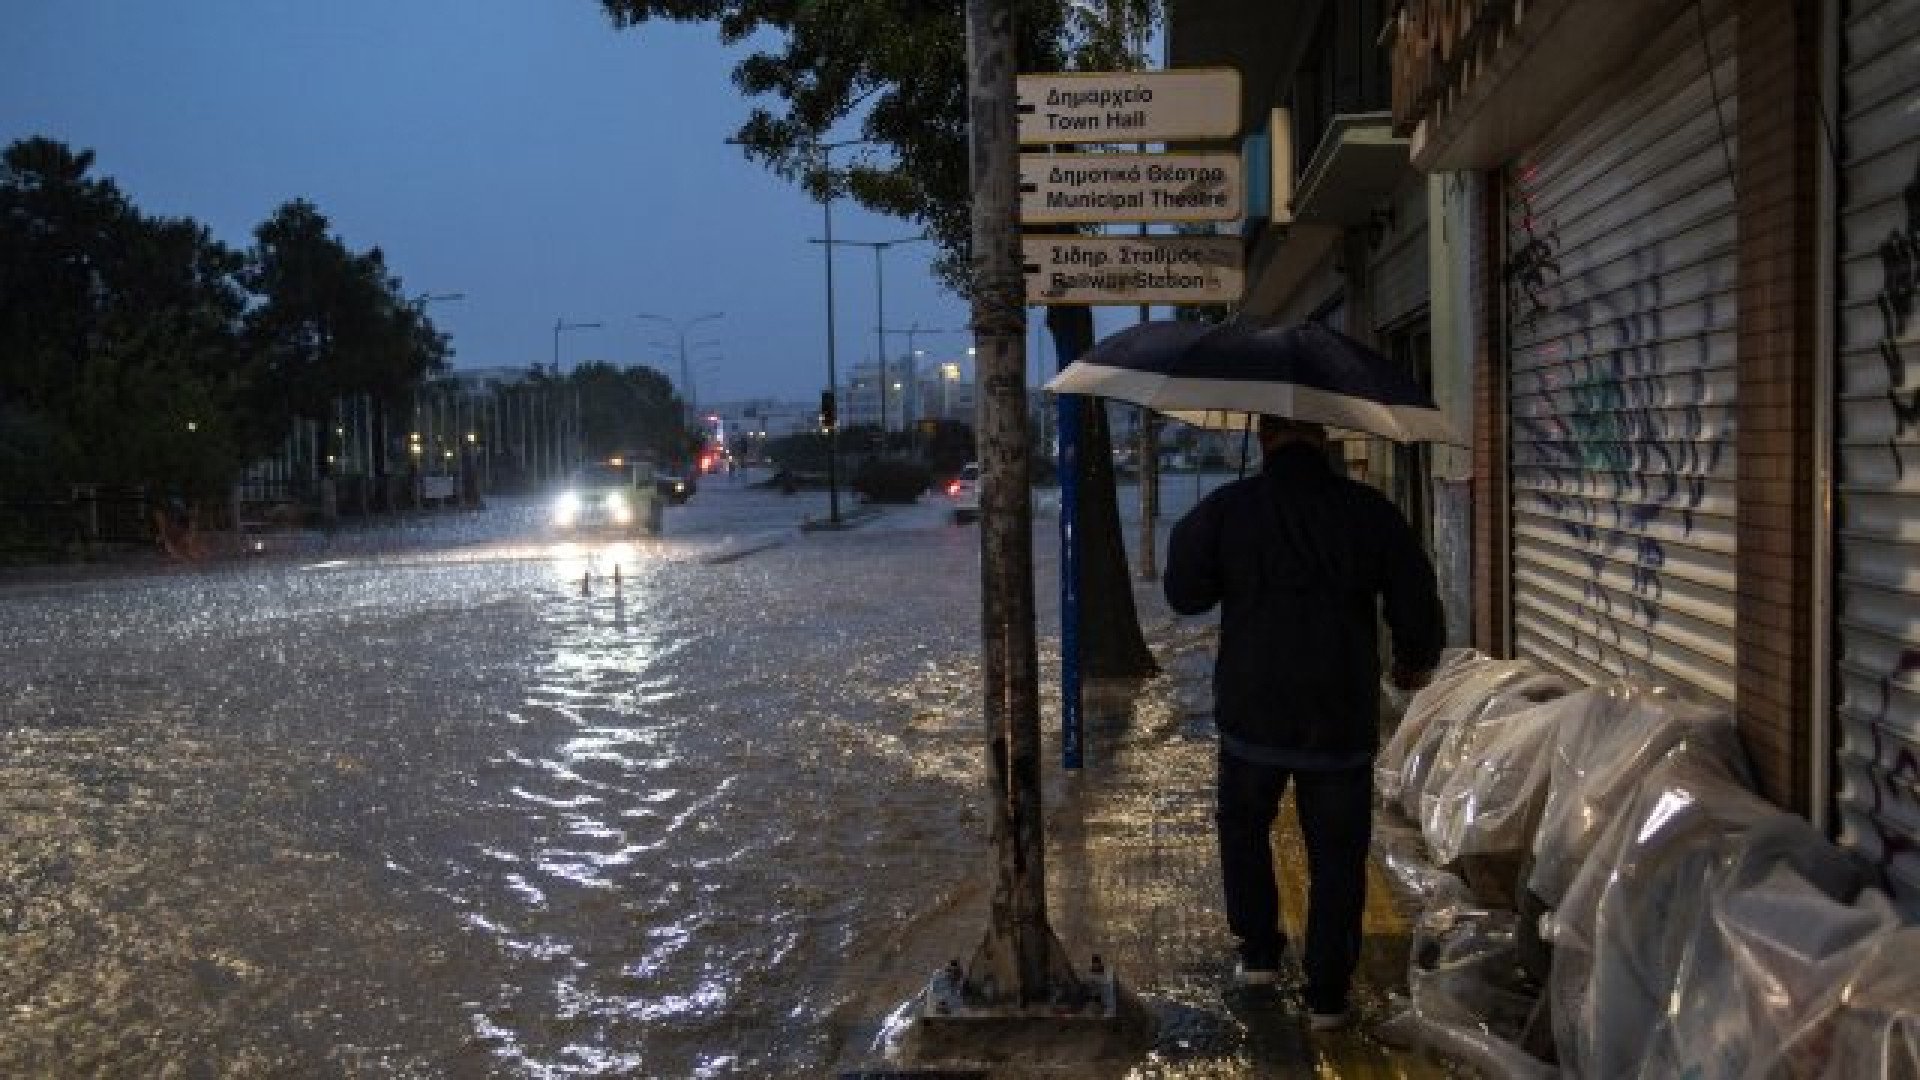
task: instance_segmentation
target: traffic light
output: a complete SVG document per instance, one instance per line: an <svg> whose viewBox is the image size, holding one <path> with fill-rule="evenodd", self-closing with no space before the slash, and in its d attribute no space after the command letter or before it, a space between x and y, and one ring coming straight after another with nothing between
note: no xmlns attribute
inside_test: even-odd
<svg viewBox="0 0 1920 1080"><path fill-rule="evenodd" d="M830 429L836 427L836 407L835 394L831 391L823 391L821 395L820 414L822 429Z"/></svg>

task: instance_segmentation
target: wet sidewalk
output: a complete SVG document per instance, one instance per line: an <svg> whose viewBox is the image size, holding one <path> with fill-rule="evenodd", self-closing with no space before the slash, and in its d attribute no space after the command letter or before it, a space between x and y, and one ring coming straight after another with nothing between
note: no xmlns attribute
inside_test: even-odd
<svg viewBox="0 0 1920 1080"><path fill-rule="evenodd" d="M1067 1069L1012 1066L921 1074L996 1077L1230 1078L1313 1076L1330 1078L1433 1077L1461 1074L1436 1057L1392 1049L1370 1033L1390 1010L1389 995L1405 992L1411 912L1382 869L1378 840L1370 880L1362 966L1352 992L1357 1022L1343 1032L1309 1032L1296 956L1290 957L1278 988L1241 989L1234 984L1234 940L1227 932L1220 892L1213 822L1214 739L1208 679L1214 636L1211 623L1161 623L1148 629L1165 672L1138 691L1088 695L1087 767L1077 774L1059 773L1057 751L1049 763L1049 910L1057 933L1081 973L1098 953L1153 1015L1158 1031L1146 1056ZM1284 920L1290 940L1304 941L1305 898L1304 851L1290 797L1275 828ZM1048 718L1048 749L1057 748L1057 720ZM934 1069L943 1063L920 1062L918 1070Z"/></svg>

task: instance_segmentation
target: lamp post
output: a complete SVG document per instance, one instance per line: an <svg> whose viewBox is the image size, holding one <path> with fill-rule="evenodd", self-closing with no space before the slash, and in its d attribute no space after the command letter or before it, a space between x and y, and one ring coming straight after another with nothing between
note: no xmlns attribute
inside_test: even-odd
<svg viewBox="0 0 1920 1080"><path fill-rule="evenodd" d="M566 414L565 403L558 424L549 412L548 421L553 440L550 463L559 469L565 469L577 464L581 454L577 391L572 402L571 418ZM600 328L604 325L599 321L573 322L557 317L553 330L552 375L557 380L560 375L560 341L562 333L567 330ZM569 434L574 438L573 462L563 461L565 441Z"/></svg>
<svg viewBox="0 0 1920 1080"><path fill-rule="evenodd" d="M572 322L557 317L553 329L552 374L557 378L560 373L560 339L563 331L579 329L601 328L603 324L597 321L587 322Z"/></svg>
<svg viewBox="0 0 1920 1080"><path fill-rule="evenodd" d="M829 396L837 393L836 341L833 272L832 202L833 192L829 153L836 148L870 143L868 139L847 139L830 142L814 142L813 147L818 156L818 167L821 173L820 200L822 205L824 239L822 247L825 258L827 385ZM828 447L829 521L836 526L841 522L837 487L838 469L838 407L836 403L833 417L827 425Z"/></svg>
<svg viewBox="0 0 1920 1080"><path fill-rule="evenodd" d="M971 334L971 330L958 330L924 327L915 321L904 331L907 336L907 376L906 383L912 392L917 404L919 389L917 363L921 353L916 348L916 340L919 335ZM906 405L907 399L902 397L902 425L909 428L920 418L918 407L909 415Z"/></svg>
<svg viewBox="0 0 1920 1080"><path fill-rule="evenodd" d="M887 398L889 378L889 369L885 345L884 282L883 256L886 250L894 246L924 241L928 238L923 234L886 241L834 241L830 234L824 239L810 241L821 244L871 248L874 252L876 276L876 327L878 374L878 414L884 455L889 413Z"/></svg>
<svg viewBox="0 0 1920 1080"><path fill-rule="evenodd" d="M683 400L683 426L691 427L697 411L694 389L688 362L687 334L695 325L725 317L723 312L712 312L684 321L676 320L665 316L643 313L636 314L636 318L645 321L656 321L664 323L675 330L678 346L678 362Z"/></svg>

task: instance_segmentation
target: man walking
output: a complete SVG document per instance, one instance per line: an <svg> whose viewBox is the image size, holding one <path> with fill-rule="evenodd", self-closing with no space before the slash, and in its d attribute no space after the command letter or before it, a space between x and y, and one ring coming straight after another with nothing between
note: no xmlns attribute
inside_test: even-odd
<svg viewBox="0 0 1920 1080"><path fill-rule="evenodd" d="M1241 940L1239 979L1246 986L1273 983L1285 948L1270 839L1279 804L1291 779L1308 858L1308 920L1303 963L1311 1028L1338 1029L1349 1019L1348 987L1360 953L1371 825L1372 759L1378 747L1380 654L1376 628L1382 612L1391 633L1394 682L1407 690L1424 683L1444 644L1444 623L1431 564L1398 508L1373 489L1335 473L1328 459L1325 430L1317 425L1267 416L1259 422L1264 471L1214 491L1175 526L1163 584L1168 602L1183 616L1222 606L1220 637L1213 682L1219 738L1216 821L1229 930Z"/></svg>

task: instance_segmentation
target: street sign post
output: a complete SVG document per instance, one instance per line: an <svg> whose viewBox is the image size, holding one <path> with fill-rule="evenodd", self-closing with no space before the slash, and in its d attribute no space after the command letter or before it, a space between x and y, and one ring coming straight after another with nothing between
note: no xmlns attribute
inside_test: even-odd
<svg viewBox="0 0 1920 1080"><path fill-rule="evenodd" d="M1181 68L1152 71L1018 75L1018 137L1021 144L1137 143L1233 139L1239 134L1240 78L1236 68Z"/></svg>
<svg viewBox="0 0 1920 1080"><path fill-rule="evenodd" d="M1190 236L1168 235L1132 236L1028 235L1022 237L1027 304L1042 306L1073 304L1100 305L1218 305L1238 301L1244 288L1242 241L1238 236Z"/></svg>
<svg viewBox="0 0 1920 1080"><path fill-rule="evenodd" d="M1039 223L1082 222L1195 222L1236 220L1244 214L1243 160L1236 154L1024 154L1020 156L1020 206L1022 222Z"/></svg>

